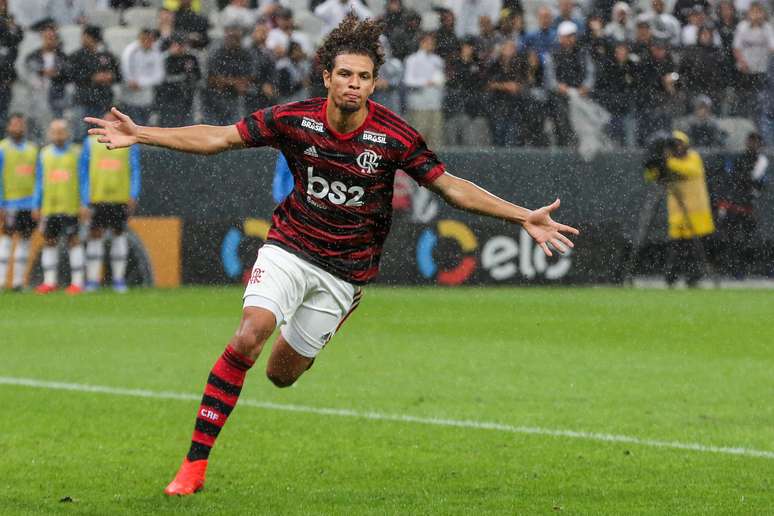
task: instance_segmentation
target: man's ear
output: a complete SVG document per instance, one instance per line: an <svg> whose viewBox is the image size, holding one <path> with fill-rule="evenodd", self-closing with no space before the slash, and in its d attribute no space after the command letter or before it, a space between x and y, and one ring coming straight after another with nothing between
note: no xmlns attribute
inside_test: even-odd
<svg viewBox="0 0 774 516"><path fill-rule="evenodd" d="M324 85L326 89L330 88L331 78L331 72L327 70L324 69L322 72L323 77Z"/></svg>

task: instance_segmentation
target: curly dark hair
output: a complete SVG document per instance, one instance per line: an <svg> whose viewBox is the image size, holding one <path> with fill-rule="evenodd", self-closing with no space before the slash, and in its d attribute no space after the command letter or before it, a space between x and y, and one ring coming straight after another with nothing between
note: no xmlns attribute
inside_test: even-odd
<svg viewBox="0 0 774 516"><path fill-rule="evenodd" d="M383 28L382 23L372 19L359 20L356 16L350 13L342 21L328 36L317 51L317 57L322 69L332 72L335 59L338 55L346 53L364 55L370 57L374 64L374 76L378 76L378 70L384 62L384 51L379 41Z"/></svg>

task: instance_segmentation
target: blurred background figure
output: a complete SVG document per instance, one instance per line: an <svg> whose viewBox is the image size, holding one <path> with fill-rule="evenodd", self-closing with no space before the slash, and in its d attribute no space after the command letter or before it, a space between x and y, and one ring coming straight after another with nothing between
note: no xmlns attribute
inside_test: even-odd
<svg viewBox="0 0 774 516"><path fill-rule="evenodd" d="M13 17L8 11L7 0L0 0L0 131L5 130L7 116L12 94L12 87L17 77L16 70L14 64L17 58L19 45L23 39L24 34L22 29L15 22Z"/></svg>
<svg viewBox="0 0 774 516"><path fill-rule="evenodd" d="M421 36L419 50L407 58L405 63L404 84L408 89L407 96L407 120L424 138L429 147L440 146L443 140L443 116L442 107L445 79L445 65L442 59L434 53L435 45L435 40L432 33L426 33Z"/></svg>
<svg viewBox="0 0 774 516"><path fill-rule="evenodd" d="M246 110L252 112L275 103L277 98L276 77L276 67L275 54L266 46L268 31L267 25L258 23L252 31L250 45L248 49L252 54L254 68L250 87L245 97Z"/></svg>
<svg viewBox="0 0 774 516"><path fill-rule="evenodd" d="M144 28L139 31L138 39L129 44L122 53L121 60L121 74L123 83L122 94L122 101L124 112L132 118L138 125L147 125L155 102L154 94L155 87L163 83L165 70L164 58L158 44L155 33L150 29Z"/></svg>
<svg viewBox="0 0 774 516"><path fill-rule="evenodd" d="M460 50L457 55L451 56L447 64L446 92L443 105L445 128L444 140L446 145L460 145L469 146L490 144L489 130L487 126L486 109L483 93L479 91L481 82L487 77L475 51L474 38L463 38Z"/></svg>
<svg viewBox="0 0 774 516"><path fill-rule="evenodd" d="M84 27L81 39L82 47L69 57L67 66L71 73L75 85L74 104L74 140L79 141L85 137L85 126L82 122L83 117L87 116L98 117L111 108L114 102L113 86L120 82L121 77L117 60L103 45L101 28L89 25Z"/></svg>
<svg viewBox="0 0 774 516"><path fill-rule="evenodd" d="M139 146L110 150L103 144L98 142L98 136L88 136L84 142L80 165L80 175L82 179L82 201L91 209L89 235L86 246L87 272L86 291L96 291L101 284L103 257L106 231L110 231L110 266L113 290L120 293L128 291L125 279L129 249L128 237L126 233L128 219L135 212L141 184L140 155ZM108 112L101 118L110 121L118 120L112 112Z"/></svg>
<svg viewBox="0 0 774 516"><path fill-rule="evenodd" d="M765 87L769 58L774 49L774 30L767 20L763 6L760 2L754 1L750 5L746 18L739 25L736 30L733 43L736 65L740 73L737 88L738 101L737 106L737 113L749 117L754 117L761 109L760 95Z"/></svg>
<svg viewBox="0 0 774 516"><path fill-rule="evenodd" d="M41 261L43 272L43 282L35 289L38 294L49 294L58 288L59 239L64 238L69 249L70 283L66 290L69 295L81 294L84 286L84 254L79 237L79 223L84 222L88 214L85 199L81 196L85 183L85 177L79 175L79 163L81 156L81 146L71 142L71 135L67 122L63 119L55 119L50 124L48 132L49 144L42 148L39 155L36 174L35 205L34 218L41 221L41 229L44 239Z"/></svg>
<svg viewBox="0 0 774 516"><path fill-rule="evenodd" d="M251 53L241 46L242 30L238 25L225 28L223 45L211 52L209 56L207 85L204 94L204 113L206 122L215 125L225 125L233 123L238 120L242 111L242 102L250 87L254 67Z"/></svg>
<svg viewBox="0 0 774 516"><path fill-rule="evenodd" d="M156 89L155 103L159 116L159 125L163 127L178 127L194 124L194 99L202 76L197 57L190 53L187 47L187 38L182 33L174 33L170 39L170 45L164 61L164 73L163 80Z"/></svg>
<svg viewBox="0 0 774 516"><path fill-rule="evenodd" d="M521 121L527 111L528 93L531 83L530 65L525 54L518 52L515 44L511 41L505 41L500 47L498 56L487 69L485 76L487 81L485 88L488 94L489 117L491 124L491 132L494 145L499 146L518 146L524 144L523 129Z"/></svg>
<svg viewBox="0 0 774 516"><path fill-rule="evenodd" d="M610 113L611 118L606 132L614 142L621 146L627 144L627 122L630 118L633 110L632 98L635 90L635 83L637 75L637 62L629 52L629 45L624 42L619 42L614 45L612 55L600 60L592 97Z"/></svg>
<svg viewBox="0 0 774 516"><path fill-rule="evenodd" d="M684 131L689 137L692 143L697 147L710 148L721 148L725 146L726 140L728 135L721 128L712 110L713 104L710 98L705 95L699 95L694 100L694 109L692 115L676 122L676 127Z"/></svg>
<svg viewBox="0 0 774 516"><path fill-rule="evenodd" d="M721 262L724 272L740 280L751 273L750 264L755 263L755 256L760 250L760 237L757 233L758 217L755 207L755 201L765 186L769 164L769 160L762 152L762 137L754 131L747 136L745 151L740 155L725 162L725 175L717 205L718 229L722 244Z"/></svg>
<svg viewBox="0 0 774 516"><path fill-rule="evenodd" d="M165 7L174 13L174 31L182 33L186 35L190 47L196 49L202 49L208 46L209 42L209 34L208 36L209 24L208 19L197 13L201 9L196 9L193 0L176 0L178 7L174 8L169 5L170 3L165 2Z"/></svg>
<svg viewBox="0 0 774 516"><path fill-rule="evenodd" d="M295 42L291 42L287 56L278 60L276 64L276 75L277 93L279 98L279 102L283 103L302 100L308 97L309 77L311 65L304 52L301 46Z"/></svg>
<svg viewBox="0 0 774 516"><path fill-rule="evenodd" d="M11 287L13 291L21 291L23 287L24 275L27 269L31 236L37 224L32 215L35 205L35 170L38 152L38 146L26 139L26 120L22 114L16 113L9 117L6 132L6 138L0 141L0 292L5 288L9 265L13 268ZM12 244L14 236L17 236L16 245Z"/></svg>
<svg viewBox="0 0 774 516"><path fill-rule="evenodd" d="M70 80L68 76L68 58L62 48L56 25L52 21L48 21L37 26L41 37L41 47L27 55L24 60L24 68L23 75L33 94L39 101L29 103L29 113L32 134L42 137L52 118L62 118L67 105L66 87Z"/></svg>
<svg viewBox="0 0 774 516"><path fill-rule="evenodd" d="M670 131L674 114L673 106L677 99L677 92L676 83L679 77L677 73L676 65L669 50L669 42L663 38L656 38L652 42L646 55L637 68L638 72L635 84L635 113L637 125L637 144L641 146L655 133L661 131Z"/></svg>

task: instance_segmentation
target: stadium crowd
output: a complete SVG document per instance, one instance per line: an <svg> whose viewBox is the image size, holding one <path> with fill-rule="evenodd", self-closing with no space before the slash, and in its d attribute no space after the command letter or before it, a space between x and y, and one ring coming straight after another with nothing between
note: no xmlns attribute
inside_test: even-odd
<svg viewBox="0 0 774 516"><path fill-rule="evenodd" d="M263 106L324 94L314 45L351 10L360 17L378 16L384 21L387 59L381 70L374 99L406 117L432 145L563 146L576 144L578 111L588 99L605 109L604 130L617 145L641 145L656 131L682 128L698 147L724 147L732 120L743 122L744 136L755 127L769 146L774 142L774 34L762 2L746 0L677 0L670 6L663 0L590 0L582 4L569 0L544 5L528 0L448 0L434 7L417 0L385 0L384 6L355 0L311 0L308 6L293 2L297 15L287 5L271 0L220 0L207 16L201 0L159 0L150 3L137 0L0 0L0 129L4 126L13 95L27 95L32 134L41 140L51 118L100 116L113 104L119 105L138 122L172 126L201 122L226 125ZM114 9L116 24L132 34L132 42L107 38L112 29L101 14ZM39 47L21 54L25 33L39 33ZM80 38L80 47L66 54L62 32ZM86 127L77 122L75 138L83 138Z"/></svg>

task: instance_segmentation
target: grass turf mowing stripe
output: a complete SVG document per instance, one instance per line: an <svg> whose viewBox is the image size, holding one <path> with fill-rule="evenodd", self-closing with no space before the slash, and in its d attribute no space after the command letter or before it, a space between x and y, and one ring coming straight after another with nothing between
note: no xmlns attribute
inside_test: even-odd
<svg viewBox="0 0 774 516"><path fill-rule="evenodd" d="M451 427L490 430L512 433L559 437L616 443L624 443L652 447L734 455L768 459L774 459L774 451L760 450L741 447L728 447L641 438L631 436L570 430L561 430L536 427L518 426L492 422L469 420L461 420L415 416L404 414L388 414L370 411L365 412L346 409L324 408L290 404L283 404L245 399L240 399L239 405L264 409L384 421L411 423ZM0 385L5 385L67 391L160 399L170 399L192 401L199 401L202 396L197 394L147 390L40 380L27 378L0 376Z"/></svg>

